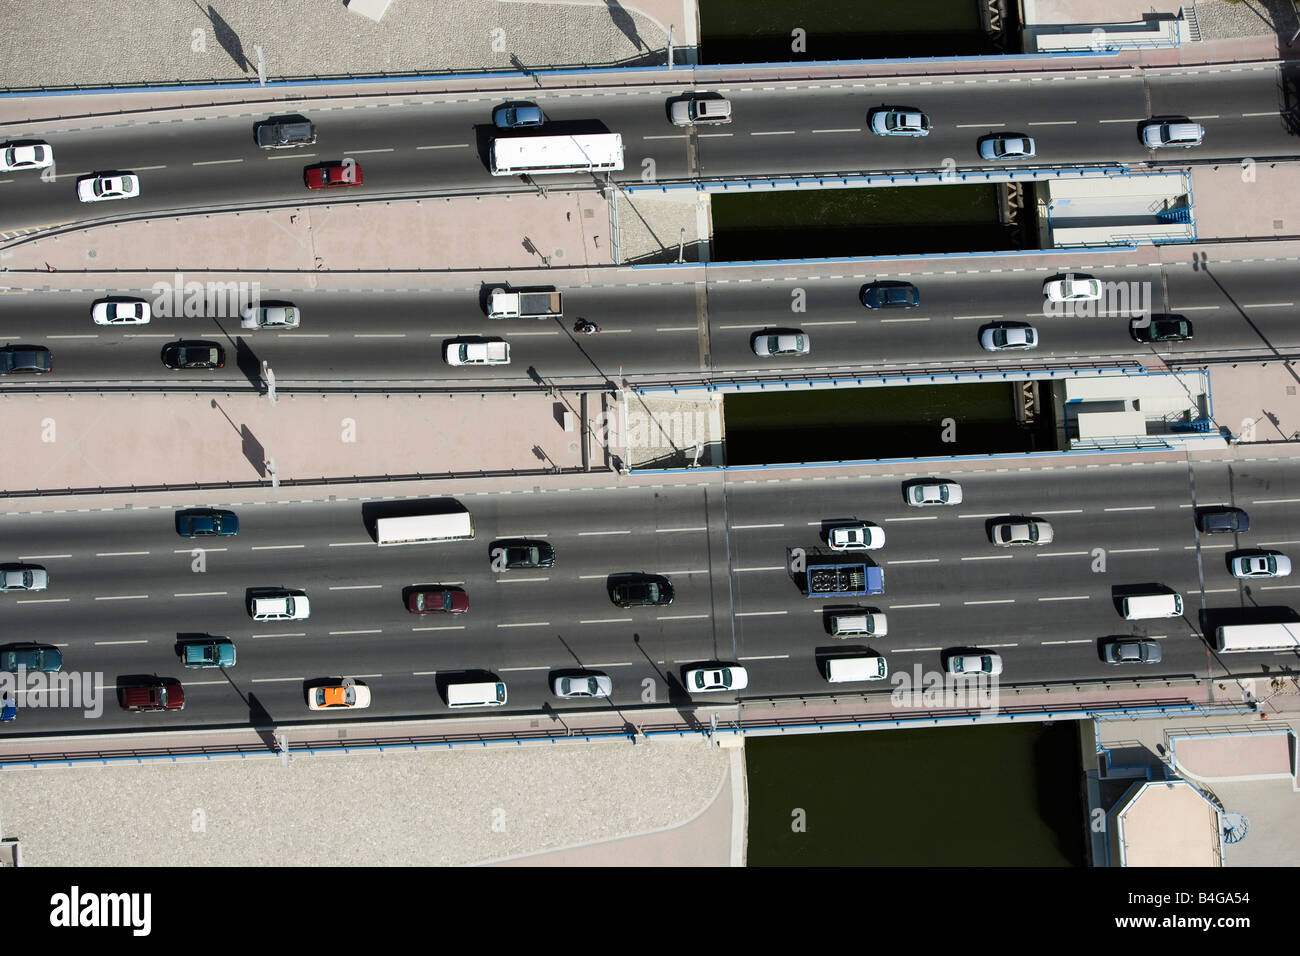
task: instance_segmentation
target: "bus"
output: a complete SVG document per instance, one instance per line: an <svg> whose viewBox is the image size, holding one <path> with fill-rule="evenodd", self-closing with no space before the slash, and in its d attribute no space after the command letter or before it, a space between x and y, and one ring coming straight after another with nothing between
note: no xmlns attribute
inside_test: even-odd
<svg viewBox="0 0 1300 956"><path fill-rule="evenodd" d="M529 174L552 174L620 170L624 169L623 146L620 134L591 134L564 136L496 137L491 145L491 174L498 176Z"/></svg>
<svg viewBox="0 0 1300 956"><path fill-rule="evenodd" d="M1215 629L1215 646L1217 650L1227 653L1240 652L1290 650L1300 650L1300 622L1221 626Z"/></svg>
<svg viewBox="0 0 1300 956"><path fill-rule="evenodd" d="M458 512L398 517L379 518L376 522L376 536L379 546L415 544L455 540L468 540L475 536L470 512L462 510Z"/></svg>

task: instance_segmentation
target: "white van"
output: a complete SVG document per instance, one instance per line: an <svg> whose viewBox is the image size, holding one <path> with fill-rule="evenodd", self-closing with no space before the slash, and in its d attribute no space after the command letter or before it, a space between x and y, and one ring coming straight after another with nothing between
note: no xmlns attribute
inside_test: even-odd
<svg viewBox="0 0 1300 956"><path fill-rule="evenodd" d="M449 684L446 689L448 706L453 708L499 706L505 705L507 701L507 690L505 682L482 682Z"/></svg>
<svg viewBox="0 0 1300 956"><path fill-rule="evenodd" d="M1183 615L1183 602L1180 594L1174 593L1159 593L1123 597L1121 603L1122 615L1127 620L1134 620L1179 617Z"/></svg>
<svg viewBox="0 0 1300 956"><path fill-rule="evenodd" d="M831 615L831 634L836 637L857 636L863 635L877 637L887 636L887 619L885 613L861 611L844 612Z"/></svg>
<svg viewBox="0 0 1300 956"><path fill-rule="evenodd" d="M308 598L305 594L296 594L288 592L278 592L252 597L250 604L250 612L254 621L264 621L306 620L310 615L310 606Z"/></svg>
<svg viewBox="0 0 1300 956"><path fill-rule="evenodd" d="M826 680L831 683L881 680L887 678L888 670L885 658L878 656L861 656L857 657L831 658L826 660Z"/></svg>

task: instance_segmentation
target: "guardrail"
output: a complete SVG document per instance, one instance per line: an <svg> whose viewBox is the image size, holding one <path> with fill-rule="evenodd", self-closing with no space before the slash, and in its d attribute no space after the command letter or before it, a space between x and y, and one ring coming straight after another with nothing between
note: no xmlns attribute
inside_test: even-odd
<svg viewBox="0 0 1300 956"><path fill-rule="evenodd" d="M1032 61L1047 61L1046 69L1055 69L1055 61L1086 58L1113 58L1117 52L1101 50L1051 51L1014 54L979 54L939 57L912 57L794 62L711 64L667 64L667 49L662 49L631 57L594 64L554 64L534 69L503 70L493 67L440 72L410 71L287 75L267 78L265 85L253 80L209 79L138 81L127 83L100 82L94 85L66 84L47 86L7 87L0 91L0 97L124 93L169 90L174 91L236 89L274 89L299 86L366 84L397 81L449 81L493 78L512 81L527 79L540 83L542 78L561 76L636 73L663 74L681 76L693 71L754 70L769 74L775 71L835 67L875 67L892 65L955 64L976 67L983 61L992 61L992 68L980 72L1006 72L1005 65L1017 65Z"/></svg>
<svg viewBox="0 0 1300 956"><path fill-rule="evenodd" d="M1029 721L1064 719L1140 719L1169 714L1210 715L1248 712L1237 705L1209 705L1181 697L1164 701L1136 698L1093 704L1029 705L1003 708L993 714L976 708L906 711L906 717L867 713L827 714L816 718L765 716L710 721L693 718L686 722L643 724L627 721L584 729L569 729L562 733L530 728L489 732L454 732L376 737L350 737L344 743L335 735L320 739L286 740L287 750L283 752L265 744L244 744L125 747L68 751L51 750L30 752L22 755L0 754L0 770L96 764L202 761L217 759L279 759L285 756L310 756L366 752L449 750L468 747L517 746L620 740L635 743L654 739L729 736L746 737L829 731L891 729L924 724ZM772 704L790 703L775 698Z"/></svg>

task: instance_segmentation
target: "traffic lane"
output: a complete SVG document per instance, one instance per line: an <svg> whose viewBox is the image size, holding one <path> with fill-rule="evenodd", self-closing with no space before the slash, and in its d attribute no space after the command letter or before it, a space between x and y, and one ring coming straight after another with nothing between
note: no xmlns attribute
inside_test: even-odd
<svg viewBox="0 0 1300 956"><path fill-rule="evenodd" d="M1214 83L1206 83L1205 75L1152 74L1149 84L1152 117L1185 116L1206 128L1205 144L1186 150L1160 150L1156 158L1167 158L1167 153L1237 157L1257 155L1290 155L1295 153L1295 136L1281 118L1295 108L1295 84L1291 81L1289 94L1285 77L1294 75L1294 68L1270 64L1259 67L1249 67L1228 77L1218 74Z"/></svg>

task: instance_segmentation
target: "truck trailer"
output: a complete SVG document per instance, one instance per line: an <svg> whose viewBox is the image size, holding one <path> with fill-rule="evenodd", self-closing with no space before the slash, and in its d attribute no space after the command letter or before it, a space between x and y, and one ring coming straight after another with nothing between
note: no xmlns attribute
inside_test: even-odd
<svg viewBox="0 0 1300 956"><path fill-rule="evenodd" d="M880 594L884 593L883 568L863 563L851 564L808 564L806 571L806 597L811 598L843 597Z"/></svg>
<svg viewBox="0 0 1300 956"><path fill-rule="evenodd" d="M518 318L529 318L542 319L562 317L563 313L562 294L554 289L520 289L516 290L496 289L489 295L488 314L489 319Z"/></svg>

